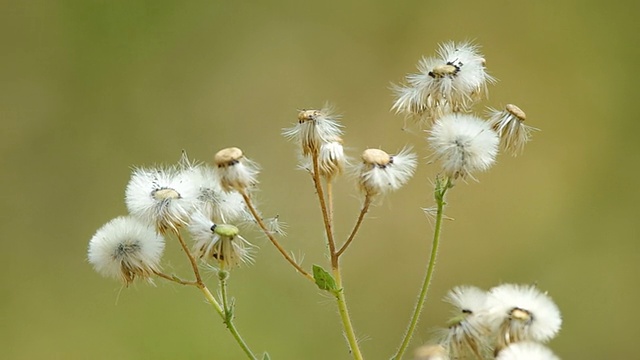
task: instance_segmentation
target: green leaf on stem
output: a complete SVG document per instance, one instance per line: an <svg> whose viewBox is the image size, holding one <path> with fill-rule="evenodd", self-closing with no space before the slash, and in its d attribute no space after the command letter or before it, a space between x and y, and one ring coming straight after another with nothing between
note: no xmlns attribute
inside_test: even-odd
<svg viewBox="0 0 640 360"><path fill-rule="evenodd" d="M262 359L265 360L269 360L271 359L268 353L265 352Z"/></svg>
<svg viewBox="0 0 640 360"><path fill-rule="evenodd" d="M317 265L313 265L313 275L315 282L321 290L327 290L325 291L335 292L338 290L337 287L336 282L332 275L321 267Z"/></svg>

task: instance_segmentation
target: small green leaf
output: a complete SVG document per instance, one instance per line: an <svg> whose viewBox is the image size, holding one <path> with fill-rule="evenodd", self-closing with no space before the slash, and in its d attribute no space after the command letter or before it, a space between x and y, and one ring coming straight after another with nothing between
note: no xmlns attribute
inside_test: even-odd
<svg viewBox="0 0 640 360"><path fill-rule="evenodd" d="M268 353L265 352L262 359L265 360L269 360L271 359Z"/></svg>
<svg viewBox="0 0 640 360"><path fill-rule="evenodd" d="M332 275L321 267L317 265L313 265L313 275L316 283L320 289L333 292L338 291L337 286L335 280Z"/></svg>

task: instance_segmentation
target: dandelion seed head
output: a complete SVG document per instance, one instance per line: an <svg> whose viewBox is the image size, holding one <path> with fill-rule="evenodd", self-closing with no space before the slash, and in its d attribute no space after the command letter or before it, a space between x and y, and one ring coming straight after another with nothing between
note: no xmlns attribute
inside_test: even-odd
<svg viewBox="0 0 640 360"><path fill-rule="evenodd" d="M214 164L217 166L215 170L217 174L220 184L225 191L229 191L233 190L244 191L254 186L257 182L257 175L259 171L257 164L245 157L241 149L235 147L231 147L220 150L214 155Z"/></svg>
<svg viewBox="0 0 640 360"><path fill-rule="evenodd" d="M473 178L473 173L479 171L486 171L495 161L498 151L499 138L496 132L483 120L472 115L453 113L445 116L437 120L433 127L429 132L428 140L434 152L434 157L441 161L445 175L453 179L469 176Z"/></svg>
<svg viewBox="0 0 640 360"><path fill-rule="evenodd" d="M150 226L141 222L135 218L129 216L116 218L99 228L88 244L88 259L98 273L104 276L121 280L126 285L132 283L136 277L148 279L160 269L159 263L164 249L164 238Z"/></svg>
<svg viewBox="0 0 640 360"><path fill-rule="evenodd" d="M175 167L159 167L155 168L135 168L125 191L125 201L130 214L149 224L154 224L159 231L164 232L169 229L175 231L186 224L198 197L198 187L186 171L182 171Z"/></svg>
<svg viewBox="0 0 640 360"><path fill-rule="evenodd" d="M560 360L553 352L544 346L538 343L525 341L523 342L514 343L505 348L498 353L496 360Z"/></svg>
<svg viewBox="0 0 640 360"><path fill-rule="evenodd" d="M560 312L557 306L547 294L540 292L535 286L504 284L490 289L488 300L488 312L489 320L494 332L498 333L498 350L511 343L521 341L547 342L555 336L560 329L562 321Z"/></svg>
<svg viewBox="0 0 640 360"><path fill-rule="evenodd" d="M339 116L334 114L331 108L327 106L320 110L303 110L298 113L298 122L294 127L283 129L283 135L289 139L299 144L303 156L307 156L319 152L322 144L333 141L334 139L339 138L342 134L341 126L339 122Z"/></svg>
<svg viewBox="0 0 640 360"><path fill-rule="evenodd" d="M370 196L398 189L406 183L410 179L414 172L417 165L416 155L410 152L410 149L404 148L397 154L392 156L380 149L367 149L362 154L362 162L356 167L356 172L361 190Z"/></svg>

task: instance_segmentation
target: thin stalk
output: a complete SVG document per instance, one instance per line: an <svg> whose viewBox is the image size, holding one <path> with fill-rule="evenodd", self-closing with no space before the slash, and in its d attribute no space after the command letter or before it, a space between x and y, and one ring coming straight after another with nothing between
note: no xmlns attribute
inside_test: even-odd
<svg viewBox="0 0 640 360"><path fill-rule="evenodd" d="M339 312L345 333L352 355L355 360L362 360L363 358L350 317L344 293L344 289L342 285L342 281L341 274L339 269L334 269L333 273L338 290L334 292L337 302Z"/></svg>
<svg viewBox="0 0 640 360"><path fill-rule="evenodd" d="M222 308L213 295L206 286L201 289L207 299L213 306L220 316L230 332L238 344L247 356L248 358L253 360L257 360L257 358L250 349L244 340L239 333L232 320L228 318L227 310Z"/></svg>
<svg viewBox="0 0 640 360"><path fill-rule="evenodd" d="M315 283L314 278L297 263L286 251L280 244L276 238L272 234L264 223L260 215L259 215L246 191L242 190L240 193L244 200L246 205L253 217L256 221L263 232L282 255L299 273L309 280Z"/></svg>
<svg viewBox="0 0 640 360"><path fill-rule="evenodd" d="M338 268L338 258L336 255L336 250L333 232L333 227L330 214L332 211L328 207L325 198L324 192L321 181L321 177L319 173L318 153L315 150L312 154L313 164L313 172L312 176L314 184L320 205L328 243L331 259L332 270Z"/></svg>
<svg viewBox="0 0 640 360"><path fill-rule="evenodd" d="M444 197L448 189L452 187L451 179L447 178L446 183L442 185L441 180L437 180L434 196L436 201L437 209L436 219L433 239L431 253L424 280L408 327L401 344L395 355L392 358L392 360L399 360L401 359L409 344L416 327L425 302L431 280L434 272L441 231L442 225L444 204L445 205Z"/></svg>
<svg viewBox="0 0 640 360"><path fill-rule="evenodd" d="M168 280L187 285L192 285L198 287L203 293L208 302L212 305L227 327L238 344L249 358L253 360L258 360L251 351L241 336L233 323L229 318L226 304L223 308L214 297L202 280L197 263L195 258L187 246L179 231L176 230L175 233L181 245L191 264L196 280L195 282L186 282L176 277L172 277L158 272L157 275Z"/></svg>
<svg viewBox="0 0 640 360"><path fill-rule="evenodd" d="M184 280L180 278L175 275L170 275L163 273L160 271L154 271L154 274L169 281L170 281L183 285L197 286L199 284L195 281L192 281Z"/></svg>
<svg viewBox="0 0 640 360"><path fill-rule="evenodd" d="M356 223L349 237L342 247L337 251L336 256L340 257L351 243L352 242L362 223L366 214L368 211L372 201L372 197L368 194L366 196L358 218Z"/></svg>
<svg viewBox="0 0 640 360"><path fill-rule="evenodd" d="M196 278L196 282L199 287L205 287L201 277L197 263L195 258L187 246L178 229L174 231L184 251L190 262L193 271Z"/></svg>

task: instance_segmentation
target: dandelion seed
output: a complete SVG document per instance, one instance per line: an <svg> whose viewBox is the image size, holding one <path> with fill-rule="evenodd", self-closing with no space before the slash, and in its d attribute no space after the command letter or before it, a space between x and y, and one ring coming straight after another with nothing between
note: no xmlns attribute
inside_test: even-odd
<svg viewBox="0 0 640 360"><path fill-rule="evenodd" d="M291 128L283 129L283 135L287 138L299 144L303 155L306 156L318 153L322 144L334 141L342 136L341 126L339 122L339 116L333 114L329 107L326 107L321 110L304 110L299 112L298 117L298 124Z"/></svg>
<svg viewBox="0 0 640 360"><path fill-rule="evenodd" d="M241 192L251 188L257 183L257 175L259 171L258 165L245 157L241 149L234 147L223 149L217 152L214 157L214 162L217 167L216 171L222 187L225 191L237 190Z"/></svg>
<svg viewBox="0 0 640 360"><path fill-rule="evenodd" d="M452 179L469 177L473 178L472 172L480 171L486 171L495 161L497 155L499 139L497 133L490 127L488 123L475 116L466 114L449 114L439 119L429 132L428 140L436 158L441 161L445 175Z"/></svg>
<svg viewBox="0 0 640 360"><path fill-rule="evenodd" d="M518 342L510 345L498 353L496 360L560 360L553 352L541 344L533 342Z"/></svg>
<svg viewBox="0 0 640 360"><path fill-rule="evenodd" d="M362 162L358 165L356 170L360 187L362 191L371 196L381 193L385 193L392 190L397 190L407 182L413 174L417 165L416 155L410 152L410 149L405 148L395 155L390 155L382 150L378 149L367 149L362 154Z"/></svg>
<svg viewBox="0 0 640 360"><path fill-rule="evenodd" d="M503 111L489 108L489 125L500 135L500 143L503 148L514 156L522 153L525 145L531 139L531 131L539 130L524 124L527 115L518 107L512 104L508 104Z"/></svg>
<svg viewBox="0 0 640 360"><path fill-rule="evenodd" d="M201 212L195 212L192 217L190 226L188 228L195 242L194 251L197 257L206 260L213 260L218 262L222 268L232 268L244 263L252 263L253 259L250 249L255 247L241 236L237 227L229 224L215 224L211 219L211 217Z"/></svg>
<svg viewBox="0 0 640 360"><path fill-rule="evenodd" d="M493 331L498 334L498 343L495 349L499 350L514 342L525 341L546 342L554 337L560 329L562 321L559 309L549 296L541 292L534 286L503 284L490 290L487 304L490 318L489 318Z"/></svg>
<svg viewBox="0 0 640 360"><path fill-rule="evenodd" d="M158 230L163 233L168 229L175 231L180 227L186 225L192 210L197 201L199 190L197 185L190 176L188 171L182 171L175 167L159 168L140 168L134 169L130 180L126 188L125 201L130 214L144 221L155 225Z"/></svg>
<svg viewBox="0 0 640 360"><path fill-rule="evenodd" d="M127 285L133 282L136 277L148 279L160 269L159 265L164 249L164 238L151 227L132 217L119 217L112 220L100 228L89 242L88 259L98 273L104 276L119 279Z"/></svg>

